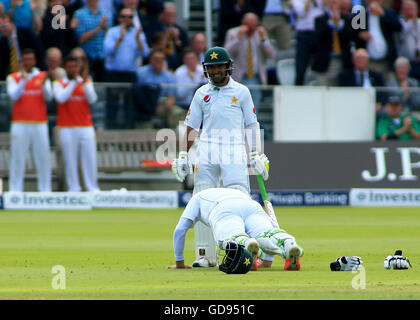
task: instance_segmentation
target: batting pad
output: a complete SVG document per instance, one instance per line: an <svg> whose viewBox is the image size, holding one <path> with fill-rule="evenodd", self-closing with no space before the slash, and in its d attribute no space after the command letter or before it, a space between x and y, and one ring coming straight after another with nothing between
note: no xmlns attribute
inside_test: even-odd
<svg viewBox="0 0 420 320"><path fill-rule="evenodd" d="M200 221L199 221L194 225L195 241L195 246L196 260L198 261L201 257L205 256L209 262L211 266L218 266L218 260L216 243L213 234L212 229L208 226Z"/></svg>

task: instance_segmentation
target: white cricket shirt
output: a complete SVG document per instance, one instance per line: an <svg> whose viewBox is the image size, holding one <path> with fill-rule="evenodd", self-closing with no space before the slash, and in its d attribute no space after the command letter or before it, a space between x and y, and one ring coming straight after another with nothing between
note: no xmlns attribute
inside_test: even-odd
<svg viewBox="0 0 420 320"><path fill-rule="evenodd" d="M245 127L253 123L257 122L257 118L255 109L249 89L231 78L225 87L218 87L209 83L199 88L194 95L184 123L198 132L202 123L203 125L199 141L222 144L245 144Z"/></svg>

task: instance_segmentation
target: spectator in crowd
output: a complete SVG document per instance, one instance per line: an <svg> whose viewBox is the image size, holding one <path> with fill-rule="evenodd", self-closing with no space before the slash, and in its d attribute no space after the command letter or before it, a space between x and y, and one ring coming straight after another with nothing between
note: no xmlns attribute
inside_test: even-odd
<svg viewBox="0 0 420 320"><path fill-rule="evenodd" d="M29 48L33 49L36 55L37 67L42 70L45 70L45 54L44 49L37 35L31 29L16 27L10 15L11 14L4 13L0 15L0 39L0 80L4 80L9 73L14 73L19 71L19 64L21 60L21 53L24 49Z"/></svg>
<svg viewBox="0 0 420 320"><path fill-rule="evenodd" d="M124 8L120 10L119 19L119 25L109 29L106 35L104 44L105 50L105 64L106 74L105 78L106 82L126 82L133 83L136 79L136 71L142 64L142 58L147 58L149 54L149 49L145 35L140 27L135 27L133 20L134 18L134 11L130 8ZM120 108L119 97L123 96L125 116L126 124L131 123L130 127L134 125L132 113L128 106L132 105L131 100L131 91L120 88L107 88L107 95L106 118L106 127L114 130L117 126L116 122L118 109Z"/></svg>
<svg viewBox="0 0 420 320"><path fill-rule="evenodd" d="M188 48L183 52L183 64L176 70L175 74L176 82L179 86L177 87L176 100L176 104L186 110L189 108L191 101L196 89L203 84L207 82L204 77L203 68L200 62L199 62L197 53L193 50Z"/></svg>
<svg viewBox="0 0 420 320"><path fill-rule="evenodd" d="M159 21L159 17L163 10L164 9L163 0L139 0L139 7L141 14L141 18L142 26L149 44L147 45L151 46L151 39L153 35L158 29Z"/></svg>
<svg viewBox="0 0 420 320"><path fill-rule="evenodd" d="M165 63L164 68L172 73L174 73L179 64L178 59L179 61L178 55L175 51L171 54L167 54L166 51L168 39L166 33L159 31L152 36L151 43L151 49L154 50L160 50L164 52L165 54ZM145 64L150 63L148 59L145 63Z"/></svg>
<svg viewBox="0 0 420 320"><path fill-rule="evenodd" d="M89 75L90 75L89 59L86 53L82 48L78 47L75 48L70 51L70 56L76 59L78 62L80 66L80 72L83 79Z"/></svg>
<svg viewBox="0 0 420 320"><path fill-rule="evenodd" d="M64 56L67 56L72 49L77 46L77 39L72 28L70 28L70 21L64 14L60 17L59 21L55 21L57 15L63 13L59 11L52 12L52 8L57 5L62 6L63 4L63 0L48 0L48 7L42 20L43 26L42 30L40 34L41 40L45 48L55 47L59 48ZM54 26L53 21L58 24L58 28ZM65 28L60 28L62 24Z"/></svg>
<svg viewBox="0 0 420 320"><path fill-rule="evenodd" d="M62 61L62 55L61 50L55 47L52 47L47 50L46 55L47 76L48 76L51 81L52 83L52 81L60 79L64 79L66 76L65 70L61 67Z"/></svg>
<svg viewBox="0 0 420 320"><path fill-rule="evenodd" d="M132 9L133 13L133 24L136 29L138 28L142 28L143 30L142 21L142 16L139 7L139 0L122 0L122 4L117 6L117 12L113 15L114 17L114 25L116 25L120 24L120 11L124 8L128 8Z"/></svg>
<svg viewBox="0 0 420 320"><path fill-rule="evenodd" d="M23 192L23 186L26 160L31 146L37 172L38 182L38 191L45 192L51 192L51 176L48 125L46 102L52 99L52 88L51 83L46 74L35 67L36 63L36 59L35 52L31 49L24 49L21 53L21 71L10 74L7 78L7 92L9 97L13 102L11 133L11 154L9 184L9 191Z"/></svg>
<svg viewBox="0 0 420 320"><path fill-rule="evenodd" d="M218 42L217 40L219 46L223 46L225 42L225 38L226 34L229 29L234 28L240 25L244 14L249 11L249 7L247 5L246 0L225 0L220 2L219 24L218 27Z"/></svg>
<svg viewBox="0 0 420 320"><path fill-rule="evenodd" d="M207 44L206 37L204 33L199 32L194 34L191 40L190 45L191 49L196 53L198 57L200 62L204 62L204 55L207 49Z"/></svg>
<svg viewBox="0 0 420 320"><path fill-rule="evenodd" d="M387 87L395 87L399 89L390 91L392 96L398 95L400 98L405 111L416 111L420 109L420 91L415 89L419 89L419 81L414 78L409 77L410 67L410 63L408 59L404 57L400 57L395 60L394 67L394 73L392 79L387 83Z"/></svg>
<svg viewBox="0 0 420 320"><path fill-rule="evenodd" d="M169 56L174 55L176 58L176 64L173 70L174 70L182 64L182 52L189 44L187 31L181 26L176 23L177 12L175 4L170 2L165 2L163 11L159 17L160 22L158 26L157 30L165 33L167 40L167 45L165 49L165 53Z"/></svg>
<svg viewBox="0 0 420 320"><path fill-rule="evenodd" d="M104 41L106 30L112 26L112 17L110 13L103 11L98 8L98 0L86 0L87 5L75 12L71 22L71 26L75 31L77 37L82 48L86 53L89 59L90 70L92 73L95 81L104 81Z"/></svg>
<svg viewBox="0 0 420 320"><path fill-rule="evenodd" d="M38 8L38 0L0 0L3 5L3 11L10 14L12 18L15 23L16 27L27 28L31 29L37 34L41 31L42 27L42 23L40 15Z"/></svg>
<svg viewBox="0 0 420 320"><path fill-rule="evenodd" d="M286 50L290 49L290 43L292 35L291 31L289 11L290 11L290 0L266 0L266 2L262 19L262 25L268 32L270 39L275 40L276 46L278 50Z"/></svg>
<svg viewBox="0 0 420 320"><path fill-rule="evenodd" d="M366 48L370 58L370 68L375 71L382 74L385 80L389 80L390 70L392 70L394 61L397 57L396 45L394 39L396 33L402 31L402 26L397 15L394 11L383 6L383 0L367 0L368 9L366 11L366 28L361 27L356 44L358 48Z"/></svg>
<svg viewBox="0 0 420 320"><path fill-rule="evenodd" d="M295 81L295 85L305 85L305 74L307 69L310 64L317 47L317 42L315 30L315 18L323 14L324 13L323 2L322 0L292 0L292 4L293 10L296 16L296 41L295 70L296 75Z"/></svg>
<svg viewBox="0 0 420 320"><path fill-rule="evenodd" d="M178 124L185 117L186 111L175 105L176 97L176 86L170 87L161 86L166 84L175 85L176 81L174 75L164 69L165 61L165 53L161 50L151 50L149 57L151 63L142 67L137 72L137 80L133 87L136 102L139 108L140 114L140 121L149 122L147 125L151 125L152 116L157 116L162 120L161 127L168 127L175 128ZM142 126L146 125L143 122Z"/></svg>
<svg viewBox="0 0 420 320"><path fill-rule="evenodd" d="M68 77L54 82L53 87L54 96L57 103L57 119L56 126L59 131L60 143L63 155L66 181L69 192L77 192L81 191L78 173L79 153L84 183L87 191L98 191L97 176L96 149L95 134L89 105L97 101L97 97L91 77L87 74L81 77L81 65L74 57L68 56L64 62L64 68Z"/></svg>
<svg viewBox="0 0 420 320"><path fill-rule="evenodd" d="M402 9L404 5L405 0L392 0L392 3L391 8L396 12L401 12ZM414 1L419 7L420 3L420 0L416 0Z"/></svg>
<svg viewBox="0 0 420 320"><path fill-rule="evenodd" d="M232 78L236 81L240 82L246 85L253 84L267 84L267 71L265 63L267 59L274 58L275 51L268 38L267 32L264 27L260 26L258 16L253 13L246 13L243 18L242 24L238 27L233 28L228 30L224 47L228 50L234 63ZM261 96L259 91L255 90L250 90L255 104L257 107Z"/></svg>
<svg viewBox="0 0 420 320"><path fill-rule="evenodd" d="M318 44L317 49L314 55L314 59L311 70L315 71L317 85L323 85L332 86L337 85L337 80L339 72L344 69L351 69L352 65L350 45L351 41L355 39L357 35L351 25L351 16L348 14L342 14L340 8L342 0L326 0L327 6L326 11L323 15L319 16L315 19L315 24L316 36L318 40Z"/></svg>
<svg viewBox="0 0 420 320"><path fill-rule="evenodd" d="M386 105L386 115L383 119L378 120L376 128L376 133L377 139L380 139L381 141L390 140L420 140L420 123L410 114L402 114L403 108L402 102L398 96L390 96Z"/></svg>
<svg viewBox="0 0 420 320"><path fill-rule="evenodd" d="M66 12L66 16L71 22L74 15L74 14L77 10L82 8L84 5L86 0L64 0L64 2L63 4L65 8Z"/></svg>
<svg viewBox="0 0 420 320"><path fill-rule="evenodd" d="M401 16L400 21L402 25L402 31L396 34L396 38L397 48L399 56L403 56L409 59L411 66L410 76L415 78L420 81L420 20L418 17L418 6L416 2L411 0L405 0L402 5Z"/></svg>
<svg viewBox="0 0 420 320"><path fill-rule="evenodd" d="M345 69L339 73L338 85L346 87L362 87L366 88L377 87L384 87L384 81L382 75L374 71L369 69L369 57L368 53L365 49L361 48L355 51L353 55L352 60L354 68L350 69ZM382 91L377 90L376 95L376 112L378 115L381 111L382 107L386 102L386 94Z"/></svg>

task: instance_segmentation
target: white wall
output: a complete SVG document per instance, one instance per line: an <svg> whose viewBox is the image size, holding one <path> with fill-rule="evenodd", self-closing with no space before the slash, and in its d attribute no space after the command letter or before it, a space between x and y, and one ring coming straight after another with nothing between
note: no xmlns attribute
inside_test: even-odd
<svg viewBox="0 0 420 320"><path fill-rule="evenodd" d="M319 142L324 141L372 141L375 137L375 89L327 87L293 87L277 86L274 92L274 141L288 142L309 141Z"/></svg>

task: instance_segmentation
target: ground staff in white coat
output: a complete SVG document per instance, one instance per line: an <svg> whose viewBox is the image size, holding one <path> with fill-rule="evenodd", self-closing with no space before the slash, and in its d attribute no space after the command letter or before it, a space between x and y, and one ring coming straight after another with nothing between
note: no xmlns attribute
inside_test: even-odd
<svg viewBox="0 0 420 320"><path fill-rule="evenodd" d="M45 192L51 192L51 173L47 110L45 102L52 100L52 89L50 79L48 79L46 72L42 72L35 67L36 63L36 57L33 49L24 49L21 53L21 71L10 74L7 78L7 92L9 97L13 102L11 133L11 154L9 184L9 191L22 192L25 172L25 164L31 147L34 160L37 172L38 184L38 191Z"/></svg>
<svg viewBox="0 0 420 320"><path fill-rule="evenodd" d="M64 68L67 74L67 78L60 80L54 82L54 96L57 102L57 121L56 125L59 130L60 140L65 166L65 173L68 191L75 192L81 191L78 173L78 160L80 155L83 177L87 191L98 191L97 176L96 149L95 132L93 126L89 103L90 104L97 102L97 96L91 78L85 73L83 77L80 75L81 67L77 59L72 57L66 57L64 64Z"/></svg>

